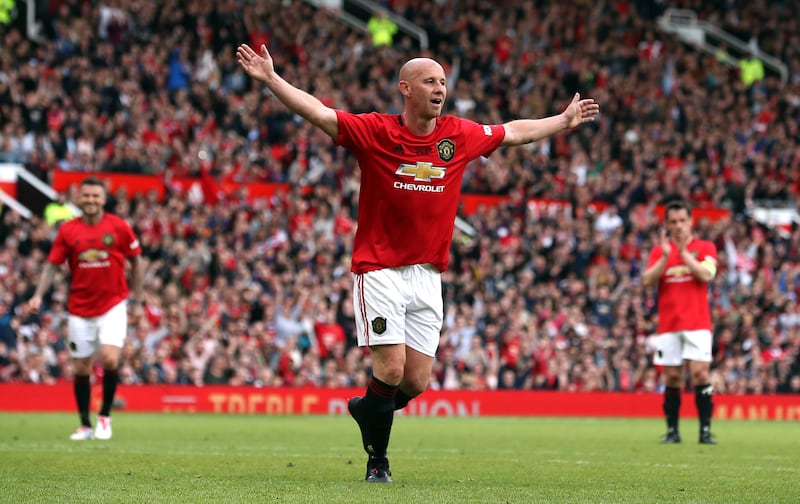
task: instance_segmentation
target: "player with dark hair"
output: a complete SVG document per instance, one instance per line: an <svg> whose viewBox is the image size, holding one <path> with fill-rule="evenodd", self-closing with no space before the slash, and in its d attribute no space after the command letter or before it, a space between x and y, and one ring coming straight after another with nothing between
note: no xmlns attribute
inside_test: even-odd
<svg viewBox="0 0 800 504"><path fill-rule="evenodd" d="M654 358L654 364L664 365L665 387L663 407L668 429L662 443L668 444L681 442L678 426L682 387L684 362L688 362L700 425L699 442L705 444L717 444L710 431L712 411L712 387L709 381L709 371L712 358L712 325L708 292L708 285L716 275L717 265L717 250L712 242L698 239L693 236L691 207L685 201L671 201L665 206L665 228L661 230L660 243L651 250L646 270L641 274L644 286L657 286L658 329L657 349Z"/></svg>
<svg viewBox="0 0 800 504"><path fill-rule="evenodd" d="M75 368L74 392L81 425L71 436L72 440L111 439L111 409L118 380L118 365L127 330L127 313L129 289L126 279L125 260L131 263L132 301L136 306L141 303L143 276L139 263L140 245L131 227L124 219L103 211L106 200L104 183L96 177L89 177L80 182L79 205L82 215L63 223L59 228L35 292L29 301L29 307L34 313L40 309L43 297L52 284L56 272L62 263L68 262L71 276L67 304L69 345ZM103 371L103 399L94 431L89 417L92 358L99 350Z"/></svg>
<svg viewBox="0 0 800 504"><path fill-rule="evenodd" d="M398 114L354 114L328 107L312 95L289 84L277 74L265 44L257 52L244 43L237 50L237 61L251 77L263 83L283 104L325 132L338 145L343 146L357 156L361 172L358 220L351 266L354 277L354 300L358 345L369 347L374 369L364 396L351 399L348 406L362 433L363 446L368 455L366 482L391 482L387 450L394 413L427 388L443 322L441 272L446 270L463 175L468 162L489 155L499 147L526 144L594 120L600 108L592 99L581 99L577 93L561 114L537 120L516 120L500 125L485 125L443 114L447 92L445 72L440 64L429 58L413 58L400 68L398 88L404 99L404 111Z"/></svg>

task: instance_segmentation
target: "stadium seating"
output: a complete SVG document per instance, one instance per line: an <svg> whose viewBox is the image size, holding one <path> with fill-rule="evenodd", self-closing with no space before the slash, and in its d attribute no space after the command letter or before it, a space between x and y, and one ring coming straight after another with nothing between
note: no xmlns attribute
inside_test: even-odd
<svg viewBox="0 0 800 504"><path fill-rule="evenodd" d="M482 203L464 213L453 240L451 269L445 274L446 320L431 386L446 389L659 390L659 371L649 361L655 317L653 293L639 285L642 267L658 228L658 205L667 195L680 194L698 207L697 233L717 243L721 266L712 287L715 334L714 387L725 393L800 393L800 246L798 226L756 218L763 200L796 209L800 178L800 46L793 28L797 5L760 1L718 10L720 2L694 1L698 16L758 45L788 65L788 80L767 72L763 79L747 82L724 59L698 50L659 29L651 2L439 2L393 1L395 12L428 31L428 54L445 63L449 78L448 112L487 123L558 113L576 90L601 102L602 117L596 124L523 149L502 150L470 166L462 188ZM419 52L413 40L399 33L390 46L371 47L369 37L304 2L186 2L174 12L154 0L139 1L135 10L67 0L53 3L38 44L13 27L0 27L0 57L0 152L50 184L58 172L148 175L162 182L158 193L134 194L116 190L108 208L132 221L141 238L147 265L147 307L133 312L121 373L123 383L235 384L332 387L361 385L369 371L367 354L355 346L349 263L358 193L358 170L351 156L288 111L238 70L233 53L238 43L268 43L284 76L332 106L355 111L400 111L394 75L402 61ZM40 317L25 310L54 231L40 216L26 219L4 206L0 228L0 381L50 382L69 379L72 372L65 343L64 282L57 282ZM252 198L246 188L257 183L281 188L268 197ZM735 24L758 14L759 25ZM179 184L183 180L200 180L198 187Z"/></svg>

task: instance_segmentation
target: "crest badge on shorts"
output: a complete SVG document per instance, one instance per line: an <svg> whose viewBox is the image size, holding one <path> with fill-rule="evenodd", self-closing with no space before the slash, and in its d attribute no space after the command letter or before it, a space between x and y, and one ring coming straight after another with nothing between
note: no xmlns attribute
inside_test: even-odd
<svg viewBox="0 0 800 504"><path fill-rule="evenodd" d="M450 161L454 157L455 149L455 143L448 139L444 139L437 143L437 151L440 159L446 162Z"/></svg>
<svg viewBox="0 0 800 504"><path fill-rule="evenodd" d="M105 246L109 246L113 245L114 241L114 236L111 234L104 234L102 240L102 241Z"/></svg>
<svg viewBox="0 0 800 504"><path fill-rule="evenodd" d="M371 321L372 329L375 334L382 334L386 331L387 327L387 323L386 318L382 317L377 317Z"/></svg>

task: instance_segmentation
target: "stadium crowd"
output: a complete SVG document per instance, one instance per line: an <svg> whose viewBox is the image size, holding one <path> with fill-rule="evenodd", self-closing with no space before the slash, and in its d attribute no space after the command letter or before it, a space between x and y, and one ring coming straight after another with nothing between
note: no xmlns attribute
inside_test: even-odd
<svg viewBox="0 0 800 504"><path fill-rule="evenodd" d="M797 5L791 2L687 0L681 3L784 61L790 70L787 83L770 73L750 84L719 58L694 50L656 28L654 2L393 0L382 4L428 30L430 46L425 53L447 64L450 112L485 123L555 114L576 90L599 101L603 117L594 125L524 149L506 149L471 165L464 181L464 193L508 195L508 201L462 216L469 225L456 229L445 285L446 319L430 387L445 389L522 389L656 391L663 385L650 357L655 326L654 293L641 286L640 275L660 225L655 206L669 195L681 195L698 208L724 208L731 218L699 220L697 234L718 244L720 268L712 287L715 326L714 387L720 393L800 393L800 228L774 229L757 223L748 212L759 200L777 200L796 207L800 178L800 51ZM248 79L233 61L238 43L268 44L285 78L331 105L353 111L401 110L392 70L416 51L414 40L398 33L391 44L373 45L367 35L347 28L327 12L298 1L109 1L51 0L44 44L33 43L16 29L0 29L0 153L48 182L53 170L155 174L163 177L168 196L113 194L107 208L131 221L140 238L146 262L146 304L131 308L129 333L120 370L121 383L232 384L268 386L364 387L370 371L369 354L356 347L349 264L359 188L355 161ZM25 309L55 231L45 218L24 219L6 207L0 225L0 381L49 383L72 378L65 336L66 281L57 281L40 315ZM248 201L246 192L213 196L212 201L174 189L169 180L182 176L206 177L221 183L281 182L293 188L268 200ZM530 199L567 202L542 213Z"/></svg>

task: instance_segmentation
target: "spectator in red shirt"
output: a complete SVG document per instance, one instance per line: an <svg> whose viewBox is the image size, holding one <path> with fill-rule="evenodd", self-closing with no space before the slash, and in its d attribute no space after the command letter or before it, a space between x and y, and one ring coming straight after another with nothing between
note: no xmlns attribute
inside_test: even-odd
<svg viewBox="0 0 800 504"><path fill-rule="evenodd" d="M320 359L324 360L331 358L334 347L338 344L346 345L346 338L344 328L336 322L336 311L335 306L328 306L325 300L320 303L327 305L319 310L321 316L314 324L314 331L317 342L317 347Z"/></svg>

